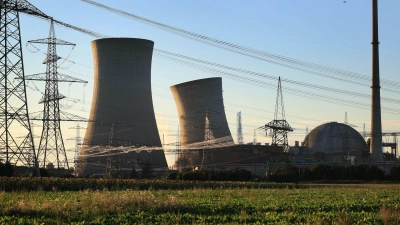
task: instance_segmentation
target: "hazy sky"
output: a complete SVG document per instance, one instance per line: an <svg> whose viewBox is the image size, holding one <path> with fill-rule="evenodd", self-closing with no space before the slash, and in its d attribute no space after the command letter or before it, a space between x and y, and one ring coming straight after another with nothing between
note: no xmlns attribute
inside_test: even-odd
<svg viewBox="0 0 400 225"><path fill-rule="evenodd" d="M348 0L346 4L341 0L245 0L186 0L155 0L151 1L137 0L125 0L101 1L97 2L140 16L189 31L271 53L369 76L371 75L371 1L361 0ZM109 12L78 0L29 0L40 10L58 20L106 35L116 37L129 37L149 39L155 42L155 48L233 67L264 74L283 79L371 95L370 85L356 85L281 66L230 52L173 34L163 30ZM362 132L364 122L368 133L370 126L370 99L355 97L351 95L325 91L282 81L286 118L295 131L289 134L289 144L304 140L307 125L309 131L321 124L332 121L344 122L346 111L350 123L356 125L355 129ZM236 114L241 110L244 142L253 142L253 130L273 120L276 95L277 80L262 79L243 73L234 73L241 76L266 82L267 86L245 83L223 76L223 93L226 113L232 135L236 141ZM178 126L177 110L169 86L192 80L218 76L179 64L154 54L152 68L152 82L153 100L160 136L165 138L165 143L176 142L175 134ZM70 47L58 47L60 57L66 57L71 52L69 60L76 63L65 62L59 72L87 80L89 84L60 84L60 93L81 101L65 111L88 118L91 104L93 81L93 63L91 47L92 37L56 25L57 38L78 44L72 51ZM379 1L379 15L381 78L393 84L400 81L400 45L398 41L400 34L400 1L394 0ZM45 45L34 45L42 51L34 53L35 47L25 45L28 40L48 37L49 22L21 14L20 20L24 52L25 75L45 72L44 57ZM400 99L400 92L381 90L382 97L390 99L382 102L382 106L393 110L382 110L383 132L400 131L400 105L392 100ZM41 111L43 106L36 103L42 98L40 92L32 90L35 84L42 92L44 87L43 82L30 82L28 92L29 112ZM68 129L77 123L62 122L64 139L73 138L76 130ZM365 106L346 105L328 102L325 97L332 97L360 103ZM271 139L257 131L257 142L270 143ZM74 149L74 141L65 141L66 149ZM308 92L326 96L319 100ZM35 127L35 135L40 135L41 127ZM361 77L352 79L356 82L366 81ZM68 152L69 159L73 160L73 152ZM35 139L37 147L40 139ZM171 164L171 155L167 156ZM81 131L82 138L85 131Z"/></svg>

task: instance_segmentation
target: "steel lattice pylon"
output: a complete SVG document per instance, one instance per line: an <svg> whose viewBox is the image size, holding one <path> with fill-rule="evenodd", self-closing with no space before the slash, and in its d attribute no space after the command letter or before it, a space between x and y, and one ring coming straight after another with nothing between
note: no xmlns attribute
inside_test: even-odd
<svg viewBox="0 0 400 225"><path fill-rule="evenodd" d="M83 139L80 135L80 130L85 128L83 127L81 127L78 123L78 125L74 127L70 127L69 129L76 129L76 137L67 139L68 140L75 140L74 159L74 174L80 174L81 170L81 166L82 164L80 158L80 152L83 141Z"/></svg>
<svg viewBox="0 0 400 225"><path fill-rule="evenodd" d="M87 121L86 119L71 115L70 115L65 118L66 113L61 113L60 111L59 100L66 97L59 93L58 86L58 82L74 82L87 83L87 82L79 79L60 74L57 71L57 61L61 58L57 55L56 46L59 45L71 45L75 46L75 44L55 38L54 21L51 18L49 37L47 38L30 41L28 43L48 44L46 60L42 63L46 64L46 73L27 76L26 80L41 80L46 82L44 95L39 102L44 104L44 111L38 115L31 115L32 120L43 120L43 128L37 154L38 161L43 160L39 163L41 167L45 167L47 163L53 163L56 168L64 168L68 170L69 166L61 131L60 121Z"/></svg>
<svg viewBox="0 0 400 225"><path fill-rule="evenodd" d="M203 154L201 166L202 168L207 167L205 168L212 166L214 163L213 150L210 142L214 139L213 133L212 131L213 129L217 129L218 127L212 125L210 121L210 114L218 114L220 113L209 109L208 108L204 111L199 111L195 113L205 113L205 123L204 127L205 131L205 135L204 140L206 144L203 149Z"/></svg>
<svg viewBox="0 0 400 225"><path fill-rule="evenodd" d="M280 76L278 82L277 96L276 100L274 120L266 124L260 129L264 129L267 132L269 129L272 134L272 146L283 146L285 152L289 152L290 151L290 147L288 144L288 139L287 134L288 132L292 132L293 130L287 121L286 122L285 114L283 98L281 85L281 81Z"/></svg>
<svg viewBox="0 0 400 225"><path fill-rule="evenodd" d="M19 12L14 10L18 1L0 1L0 49L1 53L0 57L0 159L15 165L21 165L31 167L36 167L36 173L39 174L35 152L34 143L29 120L26 93L23 59L22 52L19 16ZM17 140L17 136L23 137Z"/></svg>
<svg viewBox="0 0 400 225"><path fill-rule="evenodd" d="M209 112L207 109L206 113L205 124L205 140L207 143L214 139L212 128L209 118ZM209 166L214 163L213 150L211 149L205 148L207 149L203 149L203 155L202 162L202 166Z"/></svg>

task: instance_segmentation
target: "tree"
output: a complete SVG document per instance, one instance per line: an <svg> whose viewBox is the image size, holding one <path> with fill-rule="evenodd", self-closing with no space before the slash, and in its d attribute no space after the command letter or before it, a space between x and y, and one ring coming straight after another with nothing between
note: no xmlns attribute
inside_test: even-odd
<svg viewBox="0 0 400 225"><path fill-rule="evenodd" d="M129 177L132 179L136 178L136 171L134 167L129 174Z"/></svg>
<svg viewBox="0 0 400 225"><path fill-rule="evenodd" d="M275 168L272 173L270 177L271 182L272 181L279 182L297 182L298 180L298 168L293 165L289 163L287 163L282 166L282 167Z"/></svg>
<svg viewBox="0 0 400 225"><path fill-rule="evenodd" d="M154 169L151 163L149 162L147 162L142 165L142 170L141 177L145 179L149 179L153 178L154 173Z"/></svg>
<svg viewBox="0 0 400 225"><path fill-rule="evenodd" d="M4 165L1 161L0 164L0 176L6 176L10 177L13 176L14 172L14 169L10 162L6 162Z"/></svg>
<svg viewBox="0 0 400 225"><path fill-rule="evenodd" d="M106 178L121 178L122 176L120 171L118 170L114 170L116 171L111 171L108 177Z"/></svg>
<svg viewBox="0 0 400 225"><path fill-rule="evenodd" d="M185 157L185 155L181 156L180 155L176 161L174 166L180 171L184 169L189 167L190 165L190 160Z"/></svg>
<svg viewBox="0 0 400 225"><path fill-rule="evenodd" d="M397 166L392 167L390 171L390 176L392 180L396 181L400 181L400 165L395 165Z"/></svg>
<svg viewBox="0 0 400 225"><path fill-rule="evenodd" d="M49 162L46 166L46 169L55 169L55 168L54 164L50 162L50 164Z"/></svg>

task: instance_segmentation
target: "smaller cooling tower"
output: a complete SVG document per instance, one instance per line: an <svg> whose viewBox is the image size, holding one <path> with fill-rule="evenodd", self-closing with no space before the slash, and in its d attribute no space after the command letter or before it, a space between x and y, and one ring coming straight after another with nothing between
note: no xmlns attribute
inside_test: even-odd
<svg viewBox="0 0 400 225"><path fill-rule="evenodd" d="M161 147L161 143L157 127L153 106L151 88L151 69L152 55L154 42L149 40L130 38L109 38L92 41L94 64L94 85L92 103L90 115L90 120L95 122L89 122L87 128L81 154L83 161L83 175L90 175L96 173L104 173L107 163L108 154L99 152L94 146L109 146L112 124L114 124L113 144L129 146L156 146L161 148L151 151L126 151L118 153L118 160L122 161L123 165L119 162L112 162L122 167L134 168L134 162L148 162L157 167L167 167L166 159ZM117 160L113 153L113 161Z"/></svg>
<svg viewBox="0 0 400 225"><path fill-rule="evenodd" d="M184 149L186 144L190 144L198 142L203 142L205 139L205 132L204 128L205 124L205 112L208 108L210 112L209 117L210 124L216 129L212 129L212 131L214 138L228 137L229 141L233 142L226 118L224 107L222 91L222 78L217 77L215 78L209 78L191 81L175 85L170 87L175 101L178 113L180 126L180 141L182 145L182 149ZM202 156L202 152L198 151L194 151L186 156L189 157L192 165L197 165L201 163Z"/></svg>

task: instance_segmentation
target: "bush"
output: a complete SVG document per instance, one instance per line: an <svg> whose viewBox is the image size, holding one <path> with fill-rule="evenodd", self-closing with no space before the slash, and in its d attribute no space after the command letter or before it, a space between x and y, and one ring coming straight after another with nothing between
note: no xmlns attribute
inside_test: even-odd
<svg viewBox="0 0 400 225"><path fill-rule="evenodd" d="M216 170L198 170L179 173L171 173L166 175L166 179L171 180L189 180L206 181L210 180L211 181L247 181L251 180L252 176L252 172L241 168L233 168L231 169L226 171Z"/></svg>
<svg viewBox="0 0 400 225"><path fill-rule="evenodd" d="M232 181L248 181L252 179L252 175L251 171L246 170L241 168L234 168L226 172L229 174L227 175L230 179Z"/></svg>
<svg viewBox="0 0 400 225"><path fill-rule="evenodd" d="M269 179L270 181L281 182L296 182L299 180L299 176L298 167L296 167L293 165L289 163L288 163L286 164L285 164L281 167L276 168L273 170Z"/></svg>
<svg viewBox="0 0 400 225"><path fill-rule="evenodd" d="M129 178L133 179L136 178L137 174L135 168L133 168L129 174Z"/></svg>
<svg viewBox="0 0 400 225"><path fill-rule="evenodd" d="M154 175L154 168L150 162L146 162L142 165L142 169L141 178L148 179L152 179Z"/></svg>
<svg viewBox="0 0 400 225"><path fill-rule="evenodd" d="M309 175L309 179L312 180L330 180L334 179L334 174L333 168L331 165L327 164L315 164L311 166Z"/></svg>
<svg viewBox="0 0 400 225"><path fill-rule="evenodd" d="M177 178L179 173L177 172L172 172L170 173L166 173L165 175L165 179L168 180L176 180Z"/></svg>
<svg viewBox="0 0 400 225"><path fill-rule="evenodd" d="M396 181L400 181L400 165L399 165L392 167L390 171L390 176L392 180Z"/></svg>
<svg viewBox="0 0 400 225"><path fill-rule="evenodd" d="M12 165L8 162L7 162L4 164L0 162L0 176L4 176L11 177L14 175L14 169Z"/></svg>

